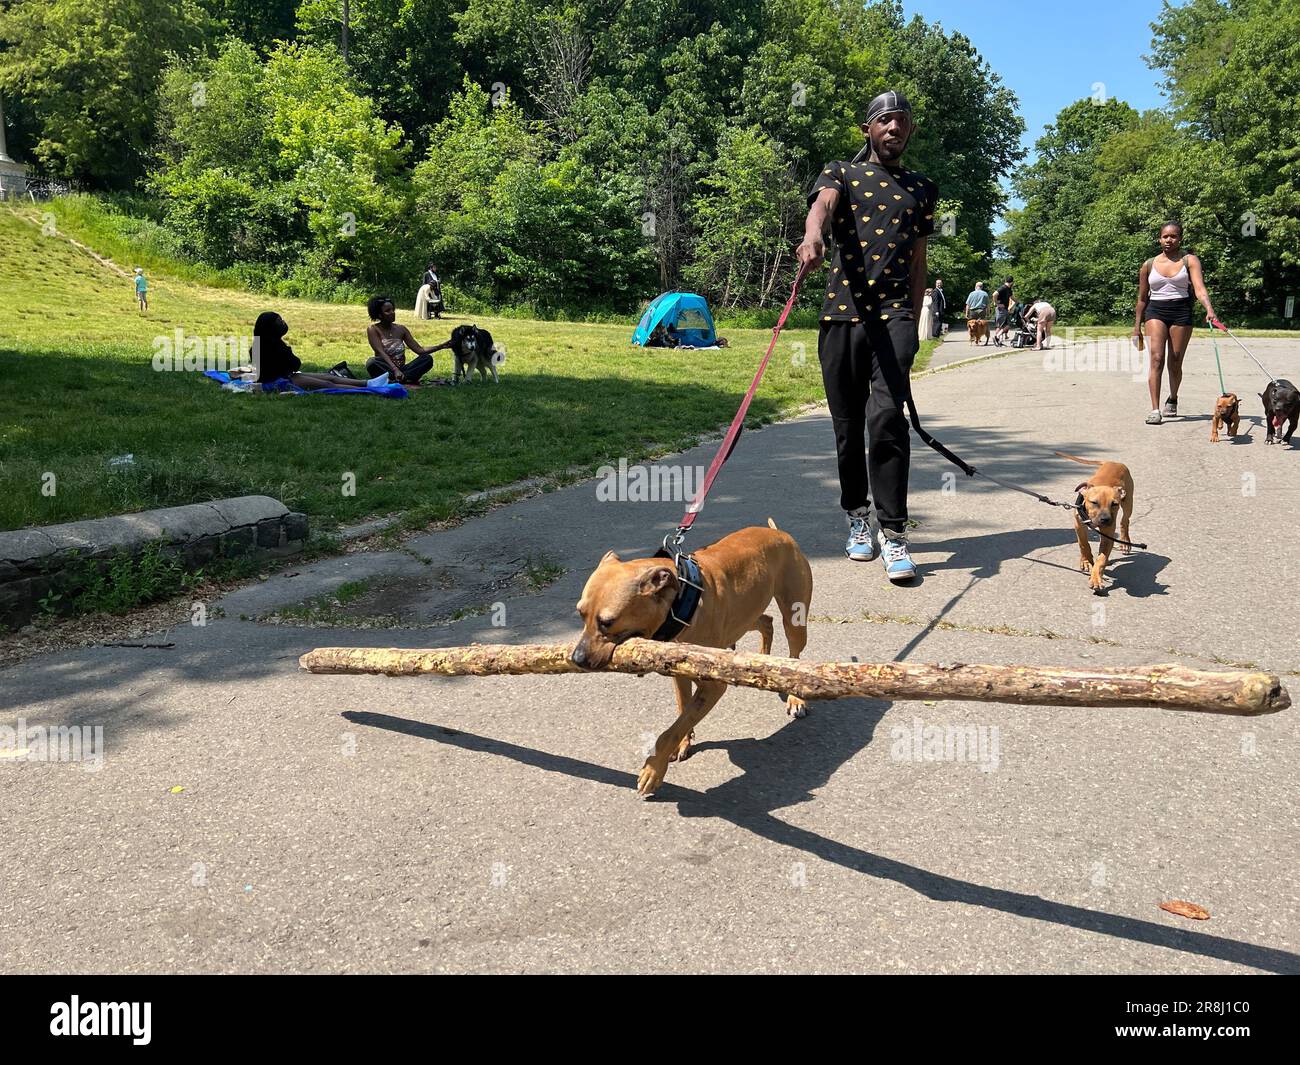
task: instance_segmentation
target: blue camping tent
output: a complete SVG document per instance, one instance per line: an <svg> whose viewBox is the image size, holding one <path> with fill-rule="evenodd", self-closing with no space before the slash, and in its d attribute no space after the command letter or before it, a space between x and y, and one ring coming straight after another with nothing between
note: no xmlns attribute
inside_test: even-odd
<svg viewBox="0 0 1300 1065"><path fill-rule="evenodd" d="M658 326L671 327L677 335L681 343L699 347L713 346L717 340L715 327L705 298L693 293L669 292L662 294L650 303L640 320L632 339L634 345L645 345Z"/></svg>

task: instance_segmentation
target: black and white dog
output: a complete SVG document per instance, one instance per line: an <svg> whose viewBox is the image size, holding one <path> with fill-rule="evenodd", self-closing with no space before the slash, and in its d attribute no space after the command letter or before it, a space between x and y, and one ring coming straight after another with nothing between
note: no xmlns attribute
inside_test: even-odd
<svg viewBox="0 0 1300 1065"><path fill-rule="evenodd" d="M454 360L453 384L460 384L462 377L467 381L475 370L485 382L490 371L494 383L500 383L497 368L504 360L504 350L494 343L490 332L473 325L463 325L455 328L447 345L451 348Z"/></svg>

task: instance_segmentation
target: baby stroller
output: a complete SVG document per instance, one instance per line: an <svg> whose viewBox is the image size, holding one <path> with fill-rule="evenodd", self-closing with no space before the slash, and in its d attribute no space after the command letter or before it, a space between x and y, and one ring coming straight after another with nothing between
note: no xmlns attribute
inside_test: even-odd
<svg viewBox="0 0 1300 1065"><path fill-rule="evenodd" d="M1005 337L995 333L993 342L998 346L1010 346L1014 348L1035 347L1037 343L1036 324L1034 319L1025 320L1023 304L1017 304L1009 313Z"/></svg>

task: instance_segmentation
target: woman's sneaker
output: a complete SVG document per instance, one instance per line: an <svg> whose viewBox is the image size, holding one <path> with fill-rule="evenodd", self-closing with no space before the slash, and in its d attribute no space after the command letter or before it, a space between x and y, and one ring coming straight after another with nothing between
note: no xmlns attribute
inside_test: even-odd
<svg viewBox="0 0 1300 1065"><path fill-rule="evenodd" d="M1151 425L1157 425L1161 424L1163 420L1161 412L1159 409L1153 409L1145 420L1146 424Z"/></svg>
<svg viewBox="0 0 1300 1065"><path fill-rule="evenodd" d="M869 522L869 513L865 507L847 514L850 529L845 548L846 554L851 561L872 561L876 556L876 549Z"/></svg>
<svg viewBox="0 0 1300 1065"><path fill-rule="evenodd" d="M880 539L881 555L886 574L891 581L900 582L911 580L916 576L916 566L910 557L907 539L901 535L888 534L882 529L879 535Z"/></svg>
<svg viewBox="0 0 1300 1065"><path fill-rule="evenodd" d="M1164 417L1177 417L1177 397L1168 397L1164 403L1162 413Z"/></svg>

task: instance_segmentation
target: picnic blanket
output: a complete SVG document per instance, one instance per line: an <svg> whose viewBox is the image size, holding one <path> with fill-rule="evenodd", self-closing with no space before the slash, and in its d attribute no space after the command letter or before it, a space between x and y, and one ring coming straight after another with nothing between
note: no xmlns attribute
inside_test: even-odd
<svg viewBox="0 0 1300 1065"><path fill-rule="evenodd" d="M408 392L401 384L389 381L360 388L348 387L307 390L294 385L288 378L281 378L269 383L248 382L234 379L225 371L204 370L204 376L220 384L224 390L239 392L277 392L301 395L368 395L394 399L407 398Z"/></svg>

